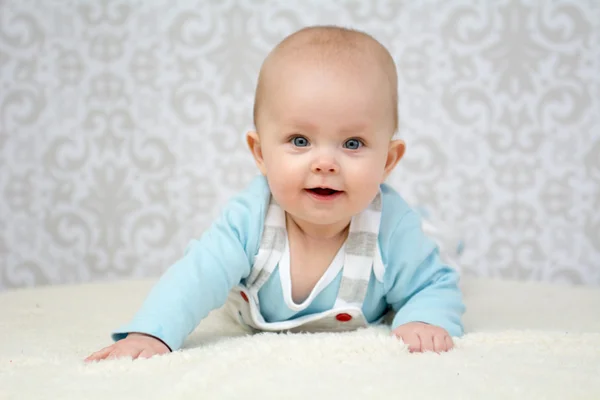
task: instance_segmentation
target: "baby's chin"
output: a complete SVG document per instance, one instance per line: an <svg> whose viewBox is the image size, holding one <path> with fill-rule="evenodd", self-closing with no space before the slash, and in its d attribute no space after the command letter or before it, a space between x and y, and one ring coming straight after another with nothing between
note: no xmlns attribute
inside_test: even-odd
<svg viewBox="0 0 600 400"><path fill-rule="evenodd" d="M286 212L301 229L308 229L322 233L326 236L335 236L349 226L352 216L350 213L343 213L343 214L324 210L324 212Z"/></svg>

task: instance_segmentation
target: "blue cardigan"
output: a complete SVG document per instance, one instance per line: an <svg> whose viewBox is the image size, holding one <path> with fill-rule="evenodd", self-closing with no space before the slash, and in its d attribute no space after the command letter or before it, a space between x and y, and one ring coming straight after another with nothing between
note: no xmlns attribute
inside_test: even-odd
<svg viewBox="0 0 600 400"><path fill-rule="evenodd" d="M113 341L123 339L130 332L146 333L162 340L174 351L180 348L186 338L211 311L224 305L231 289L249 276L259 246L270 193L266 178L259 176L245 189L227 203L220 216L199 239L192 240L186 249L184 255L168 269L152 289L140 309L130 322L112 333ZM378 241L384 268L383 282L378 281L372 273L362 311L369 323L379 320L389 307L397 311L392 323L392 329L407 322L419 321L442 327L455 337L463 334L462 316L465 310L458 284L459 276L455 270L441 261L437 245L422 232L420 216L388 184L382 184L382 213ZM301 311L290 310L284 301L279 273L277 268L258 293L261 312L267 322L284 321L307 314L321 312L333 308L341 279L341 273Z"/></svg>

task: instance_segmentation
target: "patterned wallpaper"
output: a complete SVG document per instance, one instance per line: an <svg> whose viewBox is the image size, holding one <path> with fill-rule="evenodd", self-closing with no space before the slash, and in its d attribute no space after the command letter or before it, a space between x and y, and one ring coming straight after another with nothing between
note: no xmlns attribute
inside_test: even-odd
<svg viewBox="0 0 600 400"><path fill-rule="evenodd" d="M400 71L400 136L407 141L407 155L389 181L412 203L425 205L464 236L467 246L461 262L468 275L599 285L600 279L600 2L596 0L384 1L62 1L0 0L0 289L40 285L158 275L180 256L189 239L201 234L218 212L222 204L257 173L244 142L244 134L251 126L252 96L259 65L270 48L286 35L303 26L313 24L339 24L367 30L391 50Z"/></svg>

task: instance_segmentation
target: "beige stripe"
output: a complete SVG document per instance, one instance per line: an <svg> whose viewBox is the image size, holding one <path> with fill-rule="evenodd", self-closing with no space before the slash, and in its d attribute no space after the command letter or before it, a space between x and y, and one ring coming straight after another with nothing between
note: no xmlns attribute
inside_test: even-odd
<svg viewBox="0 0 600 400"><path fill-rule="evenodd" d="M345 250L347 254L369 257L373 257L375 250L377 242L377 234L370 232L350 232L347 239L346 244Z"/></svg>
<svg viewBox="0 0 600 400"><path fill-rule="evenodd" d="M368 208L368 209L376 211L381 211L382 209L382 203L381 194L379 191L378 193L374 199L370 204Z"/></svg>
<svg viewBox="0 0 600 400"><path fill-rule="evenodd" d="M338 293L338 297L345 301L349 303L362 303L366 295L367 290L368 286L368 281L351 279L343 276L341 280L340 288Z"/></svg>
<svg viewBox="0 0 600 400"><path fill-rule="evenodd" d="M273 249L283 253L285 246L285 229L281 227L265 226L262 239L260 246L261 249L269 250Z"/></svg>
<svg viewBox="0 0 600 400"><path fill-rule="evenodd" d="M255 280L251 284L252 287L258 287L258 288L262 287L265 282L269 279L270 275L270 273L263 269L262 269Z"/></svg>

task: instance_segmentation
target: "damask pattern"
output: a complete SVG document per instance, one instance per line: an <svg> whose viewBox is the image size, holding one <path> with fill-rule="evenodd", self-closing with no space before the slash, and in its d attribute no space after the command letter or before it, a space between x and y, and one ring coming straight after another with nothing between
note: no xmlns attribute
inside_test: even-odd
<svg viewBox="0 0 600 400"><path fill-rule="evenodd" d="M286 35L305 25L336 24L364 29L382 41L391 50L400 71L400 136L407 141L407 155L389 181L413 204L425 205L464 235L466 244L462 265L468 275L600 285L600 3L594 0L394 1L163 1L32 1L0 0L0 289L161 274L178 257L189 240L207 228L225 201L258 173L244 144L244 134L251 126L253 91L260 63L271 47Z"/></svg>

